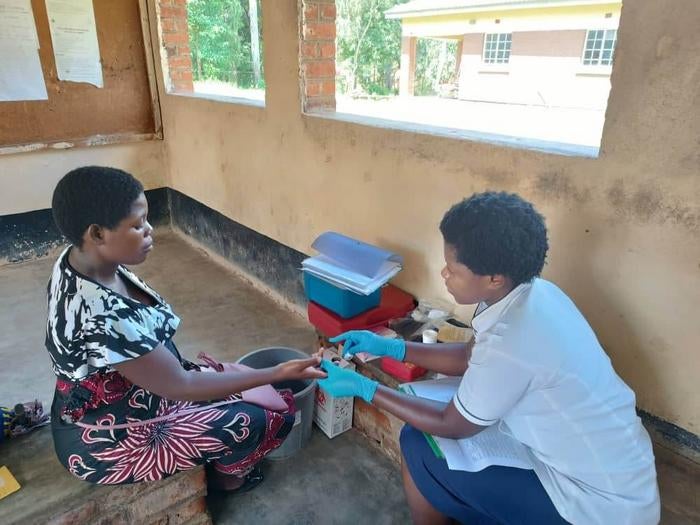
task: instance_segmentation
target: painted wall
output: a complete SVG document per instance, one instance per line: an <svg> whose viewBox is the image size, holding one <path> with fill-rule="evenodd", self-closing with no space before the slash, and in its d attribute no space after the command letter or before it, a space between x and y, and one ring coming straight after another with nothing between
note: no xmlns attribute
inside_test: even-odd
<svg viewBox="0 0 700 525"><path fill-rule="evenodd" d="M407 263L396 282L420 297L446 296L439 274L442 264L442 243L437 225L445 210L462 196L488 189L514 191L533 201L547 218L552 247L544 274L570 294L593 325L620 375L636 390L640 407L696 433L700 433L700 398L697 394L697 376L700 366L698 307L700 303L700 124L700 42L695 31L700 25L700 4L695 0L658 1L638 0L625 6L600 159L555 156L300 115L297 49L297 1L263 0L267 107L259 108L163 94L166 158L170 185L233 219L298 250L309 253L312 240L324 230L334 229L403 253Z"/></svg>
<svg viewBox="0 0 700 525"><path fill-rule="evenodd" d="M44 150L0 156L0 216L33 210L49 208L54 187L60 178L71 169L86 165L103 165L117 167L130 172L139 178L147 189L162 187L166 184L165 167L162 141L151 141L138 143L66 149L67 150Z"/></svg>
<svg viewBox="0 0 700 525"><path fill-rule="evenodd" d="M466 34L463 39L459 84L459 99L554 107L581 108L605 111L610 89L611 66L583 66L582 58L586 37L586 30L558 30L551 31L512 32L512 48L509 62L505 64L489 64L483 62L484 34Z"/></svg>

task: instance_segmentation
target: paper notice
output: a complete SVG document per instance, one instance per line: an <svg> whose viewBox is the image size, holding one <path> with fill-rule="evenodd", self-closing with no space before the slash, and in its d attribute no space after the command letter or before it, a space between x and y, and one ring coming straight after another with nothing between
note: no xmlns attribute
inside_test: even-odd
<svg viewBox="0 0 700 525"><path fill-rule="evenodd" d="M38 39L30 0L0 0L0 102L11 101L44 100L48 98L38 51Z"/></svg>
<svg viewBox="0 0 700 525"><path fill-rule="evenodd" d="M46 0L47 11L58 76L59 80L90 83L98 87L103 87L103 77L92 0Z"/></svg>

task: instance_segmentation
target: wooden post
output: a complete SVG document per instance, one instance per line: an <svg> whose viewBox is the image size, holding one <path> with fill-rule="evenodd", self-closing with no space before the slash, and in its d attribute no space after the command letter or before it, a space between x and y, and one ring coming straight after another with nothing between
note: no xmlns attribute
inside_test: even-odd
<svg viewBox="0 0 700 525"><path fill-rule="evenodd" d="M400 75L399 94L402 96L414 96L416 63L416 57L417 37L402 36L402 45L400 67Z"/></svg>

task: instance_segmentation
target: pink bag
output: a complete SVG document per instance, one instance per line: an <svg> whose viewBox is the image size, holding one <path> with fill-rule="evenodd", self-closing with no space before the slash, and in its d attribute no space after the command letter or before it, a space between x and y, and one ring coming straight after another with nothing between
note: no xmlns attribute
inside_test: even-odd
<svg viewBox="0 0 700 525"><path fill-rule="evenodd" d="M272 385L263 385L241 392L242 401L259 406L266 409L278 412L286 411L289 407L277 391ZM245 365L232 363L220 363L206 353L202 352L197 355L198 359L208 365L217 372L230 371L244 371L253 369Z"/></svg>

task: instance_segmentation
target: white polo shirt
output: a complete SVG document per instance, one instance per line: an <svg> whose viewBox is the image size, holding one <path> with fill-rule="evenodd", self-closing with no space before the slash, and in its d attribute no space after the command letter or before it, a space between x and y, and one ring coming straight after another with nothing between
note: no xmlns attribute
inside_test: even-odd
<svg viewBox="0 0 700 525"><path fill-rule="evenodd" d="M464 417L477 425L488 426L498 422L500 430L514 437L529 449L537 475L561 516L572 524L631 525L656 525L660 518L660 506L653 454L650 439L635 411L635 396L631 389L619 378L589 325L573 303L557 286L543 279L535 279L532 283L522 284L492 306L480 305L473 320L475 343L469 365L454 399L455 406Z"/></svg>

